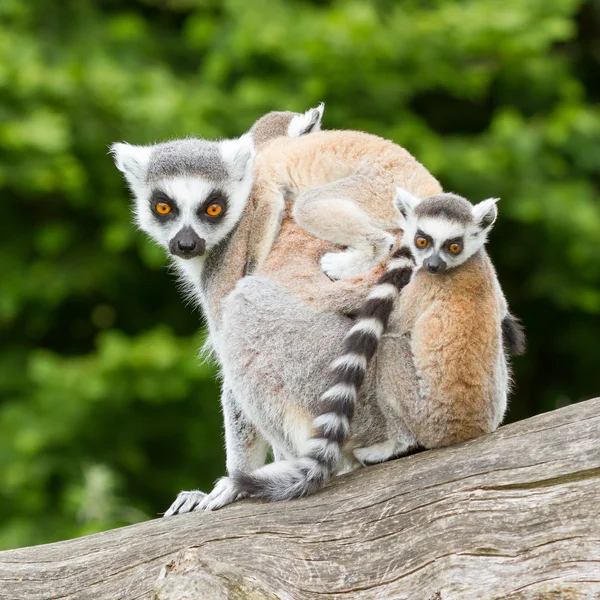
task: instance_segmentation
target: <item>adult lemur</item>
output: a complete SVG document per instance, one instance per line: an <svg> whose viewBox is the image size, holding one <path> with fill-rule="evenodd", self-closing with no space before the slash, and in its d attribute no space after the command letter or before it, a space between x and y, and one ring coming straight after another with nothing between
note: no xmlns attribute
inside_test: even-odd
<svg viewBox="0 0 600 600"><path fill-rule="evenodd" d="M279 460L260 471L267 476L292 473L293 494L288 490L263 490L269 497L287 497L310 489L297 485L298 475L310 480L312 463L298 466L297 458L308 454L315 429L312 422L323 412L319 397L329 383L327 366L336 356L353 321L341 315L357 311L383 268L346 280L331 282L319 267L318 259L335 247L309 235L288 215L281 224L283 194L264 173L273 168L288 176L285 196L294 199L295 215L309 229L327 239L352 246L338 262L331 256L322 264L333 275L366 268L381 259L395 240L381 229L397 229L400 216L392 202L397 184L420 197L442 192L436 180L405 150L377 137L357 132L323 132L293 140L279 138L259 149L255 171L256 183L252 192L254 147L251 134L234 141L212 142L190 139L142 148L119 143L113 147L118 168L123 171L136 198L136 219L141 228L170 252L193 293L202 304L208 321L211 340L222 367L224 382L223 404L227 447L227 467L230 475L248 474L263 466L269 444ZM355 455L364 460L382 460L419 444L429 448L493 430L501 421L506 397L491 399L495 406L472 407L472 416L478 427L465 429L452 415L452 407L435 417L437 434L421 440L399 402L399 395L418 386L407 337L402 336L383 341L377 363L367 370L351 428L334 472L357 465ZM222 478L211 493L183 492L166 514L223 506L241 495L240 479ZM318 128L310 111L304 116L291 117L282 133ZM337 213L332 222L325 199L329 197ZM350 228L357 237L350 240L345 232ZM241 279L252 268L256 275Z"/></svg>

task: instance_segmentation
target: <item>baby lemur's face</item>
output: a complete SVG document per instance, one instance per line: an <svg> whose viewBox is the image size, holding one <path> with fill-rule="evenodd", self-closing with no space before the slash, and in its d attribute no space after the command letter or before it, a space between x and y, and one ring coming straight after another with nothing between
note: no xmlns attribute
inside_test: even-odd
<svg viewBox="0 0 600 600"><path fill-rule="evenodd" d="M112 149L117 167L123 172L135 198L135 219L140 228L172 255L181 259L202 260L202 256L230 233L240 218L246 204L252 186L254 149L251 136L245 135L238 139L212 142L191 138L148 146L135 146L119 143L113 145Z"/></svg>
<svg viewBox="0 0 600 600"><path fill-rule="evenodd" d="M440 273L459 266L483 247L497 215L496 198L488 199L474 206L462 197L447 193L431 196L421 200L413 196L405 190L399 188L396 199L396 204L402 216L403 239L411 248L418 268L422 266L432 273Z"/></svg>

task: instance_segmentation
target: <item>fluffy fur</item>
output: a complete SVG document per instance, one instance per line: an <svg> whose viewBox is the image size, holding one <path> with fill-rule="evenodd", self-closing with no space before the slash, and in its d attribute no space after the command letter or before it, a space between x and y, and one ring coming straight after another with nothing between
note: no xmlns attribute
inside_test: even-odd
<svg viewBox="0 0 600 600"><path fill-rule="evenodd" d="M396 300L409 281L415 260L419 281L434 272L437 279L429 283L428 294L409 311L405 301L403 314L422 310L419 319L404 328L401 334L410 338L410 354L414 360L415 377L392 377L394 384L412 382L398 394L388 398L389 406L383 411L393 415L390 423L398 422L389 440L375 449L359 449L357 455L364 463L402 452L397 442L398 431L405 432L408 426L415 446L433 447L466 439L494 430L504 414L508 389L508 372L500 330L511 320L497 279L483 248L497 215L496 199L486 200L475 206L454 194L437 194L421 200L400 187L396 199L404 232L404 246L393 254L383 275L369 294L357 320L344 339L344 353L331 364L332 382L320 398L321 411L312 423L312 434L301 457L277 468L267 467L234 476L237 488L251 495L279 500L312 493L342 464L344 445L351 434L351 424L361 384L386 328ZM432 406L431 414L427 416L420 410L418 424L409 411L396 409L401 398L410 398L407 404L414 407ZM437 419L432 436L424 431L427 420ZM447 307L446 302L458 296L459 302ZM390 360L388 352L382 361L385 366ZM454 363L462 356L464 361L460 366ZM465 270L462 279L456 272Z"/></svg>
<svg viewBox="0 0 600 600"><path fill-rule="evenodd" d="M320 413L312 422L312 436L305 445L303 455L294 461L276 468L268 466L249 473L237 473L234 478L238 489L253 496L265 497L274 500L290 499L308 494L318 488L337 470L344 459L344 447L350 435L352 421L356 408L359 391L367 373L367 367L386 328L395 300L410 279L413 265L413 259L409 249L404 247L396 251L387 265L386 270L369 294L357 320L346 334L343 341L344 354L332 362L329 368L332 378L331 384L320 397Z"/></svg>
<svg viewBox="0 0 600 600"><path fill-rule="evenodd" d="M497 214L495 198L473 206L464 199L449 193L420 200L401 190L397 201L404 218L405 242L410 245L416 260L418 272L399 299L398 308L390 325L390 336L383 341L378 364L382 378L382 395L388 407L410 430L421 445L427 448L448 445L491 432L499 425L504 415L509 387L509 374L502 337L503 322L511 318L495 272L484 246ZM392 375L395 365L390 360L395 348L406 347L410 348L417 384L405 388L397 386L398 380ZM451 241L463 248L455 254L450 251ZM427 239L428 243L421 248L418 240Z"/></svg>
<svg viewBox="0 0 600 600"><path fill-rule="evenodd" d="M260 223L253 231L252 250L257 267L263 265L278 234L286 200L292 201L292 216L298 225L320 240L347 247L345 252L326 252L321 259L322 270L332 279L336 280L355 276L368 271L388 257L396 242L396 237L391 232L398 229L400 216L394 204L395 188L401 186L408 188L411 193L421 197L441 192L439 185L421 164L404 149L377 136L355 131L322 131L294 140L281 137L268 144L257 156L254 192L258 205Z"/></svg>
<svg viewBox="0 0 600 600"><path fill-rule="evenodd" d="M239 484L241 474L256 474L258 469L288 483L266 493L270 497L288 497L306 492L303 480L312 473L311 452L320 451L314 441L315 427L336 433L320 399L327 389L336 385L335 374L326 368L337 358L353 322L345 315L358 314L375 283L385 272L385 264L373 266L399 243L399 213L392 201L397 185L420 197L442 192L440 186L427 170L403 149L378 137L356 132L317 132L292 140L283 137L295 132L292 122L312 123L307 114L275 119L239 140L218 142L216 147L196 146L206 157L190 161L171 147L166 156L177 165L176 176L158 180L145 176L154 147L114 146L117 166L123 171L136 197L137 220L141 228L173 255L174 262L207 316L212 346L221 365L228 473L208 495L195 491L181 493L166 514L218 508L245 494ZM389 398L390 390L416 390L419 384L406 335L394 338L401 343L390 346L387 335L382 338L377 362L367 367L353 419L337 460L331 455L332 472L339 473L367 462L375 462L416 449L421 443L403 412L411 408L399 407L397 394ZM155 187L177 207L170 222L159 220L152 205ZM216 222L207 220L206 210L217 194L225 195L226 209ZM188 257L174 241L191 248L190 238L175 239L187 227L202 240ZM460 438L449 421L426 446L442 445L448 437ZM275 140L261 139L253 166L253 137L270 130ZM277 462L263 468L268 446L272 446ZM389 318L391 326L399 318L396 307ZM336 244L347 244L351 249L341 252ZM359 271L349 279L330 280ZM222 180L223 165L231 175ZM314 238L302 226L325 239Z"/></svg>

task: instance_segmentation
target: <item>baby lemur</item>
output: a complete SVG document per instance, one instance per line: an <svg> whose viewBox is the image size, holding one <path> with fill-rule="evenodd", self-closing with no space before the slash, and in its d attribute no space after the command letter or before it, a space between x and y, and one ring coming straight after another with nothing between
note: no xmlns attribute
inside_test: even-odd
<svg viewBox="0 0 600 600"><path fill-rule="evenodd" d="M349 279L331 282L318 265L319 256L331 278L358 272L385 258L398 237L391 235L402 217L392 202L397 185L420 197L442 192L436 180L405 150L378 137L357 132L312 132L321 123L311 110L304 115L291 115L278 132L284 135L306 135L296 139L278 138L261 146L254 166L255 147L252 134L220 142L191 139L144 147L116 144L113 149L118 168L124 173L136 199L136 219L140 227L171 254L191 293L202 304L208 323L211 341L222 368L228 473L210 494L182 492L167 514L222 507L244 493L243 477L264 465L268 445L279 460L259 472L275 481L271 476L291 472L296 478L299 457L309 458L314 439L313 419L318 427L327 428L324 408L319 398L332 382L326 367L338 353L354 322L343 314L359 310L382 267ZM499 370L498 394L471 408L475 426L464 428L462 419L454 419L451 400L436 417L437 435L422 438L407 405L418 401L405 392L419 387L406 337L396 326L403 313L395 307L390 316L390 337L382 339L376 364L367 368L354 415L338 464L327 471L336 472L357 465L356 457L363 461L381 460L419 444L430 448L494 429L502 419L508 378L506 368ZM285 198L293 200L291 208L298 222L330 242L351 246L346 252L327 256L336 247L307 234L286 210ZM406 306L419 306L424 301L416 285L422 273L401 294ZM309 490L293 483L294 488L265 493L270 497L289 497ZM497 304L506 307L492 270L488 286ZM433 300L437 284L431 282L429 293ZM490 329L491 345L499 339ZM427 426L429 415L421 415Z"/></svg>

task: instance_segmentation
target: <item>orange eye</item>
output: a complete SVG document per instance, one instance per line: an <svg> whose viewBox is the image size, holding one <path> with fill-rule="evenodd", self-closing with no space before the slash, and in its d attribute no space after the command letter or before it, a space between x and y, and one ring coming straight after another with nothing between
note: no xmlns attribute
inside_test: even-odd
<svg viewBox="0 0 600 600"><path fill-rule="evenodd" d="M425 248L428 244L429 243L427 239L423 237L417 237L416 240L416 245L421 248Z"/></svg>
<svg viewBox="0 0 600 600"><path fill-rule="evenodd" d="M168 215L171 211L171 207L168 203L162 202L160 202L156 204L156 210L159 214L164 215Z"/></svg>
<svg viewBox="0 0 600 600"><path fill-rule="evenodd" d="M215 217L221 214L223 207L219 204L210 204L206 209L206 214L212 217Z"/></svg>
<svg viewBox="0 0 600 600"><path fill-rule="evenodd" d="M450 252L454 254L458 254L462 249L461 245L456 243L452 243L448 248Z"/></svg>

